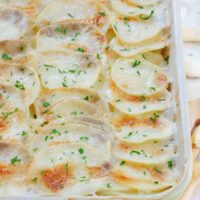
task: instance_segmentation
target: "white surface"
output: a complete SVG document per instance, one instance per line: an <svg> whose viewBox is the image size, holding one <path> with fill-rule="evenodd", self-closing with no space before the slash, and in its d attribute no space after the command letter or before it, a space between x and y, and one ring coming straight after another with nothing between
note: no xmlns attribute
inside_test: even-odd
<svg viewBox="0 0 200 200"><path fill-rule="evenodd" d="M182 26L183 38L185 42L190 42L186 44L184 44L184 55L185 53L184 61L186 74L188 78L187 84L187 88L188 100L194 100L200 98L200 0L180 0L182 4L181 15L182 13Z"/></svg>

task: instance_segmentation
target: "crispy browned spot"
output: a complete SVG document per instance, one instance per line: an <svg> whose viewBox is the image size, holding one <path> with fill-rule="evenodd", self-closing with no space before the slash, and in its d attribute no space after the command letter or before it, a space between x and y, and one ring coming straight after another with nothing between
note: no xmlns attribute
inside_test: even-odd
<svg viewBox="0 0 200 200"><path fill-rule="evenodd" d="M111 166L110 163L106 163L101 167L89 167L88 169L89 173L92 178L97 178L107 176L110 174L110 170Z"/></svg>
<svg viewBox="0 0 200 200"><path fill-rule="evenodd" d="M2 164L0 164L0 176L7 175L9 175L13 173L10 167L6 165Z"/></svg>
<svg viewBox="0 0 200 200"><path fill-rule="evenodd" d="M2 118L0 118L0 131L5 130L7 126L7 125L6 121Z"/></svg>
<svg viewBox="0 0 200 200"><path fill-rule="evenodd" d="M72 176L72 167L71 167L68 165L60 165L50 169L44 170L41 175L41 179L47 188L49 188L51 191L56 192L63 188L69 181Z"/></svg>
<svg viewBox="0 0 200 200"><path fill-rule="evenodd" d="M141 125L145 125L153 127L158 127L160 125L160 121L158 120L153 121L149 118L152 116L150 116L146 118L138 118L130 116L126 116L124 115L117 119L112 120L112 123L116 126L114 127L119 128L123 126L129 126L133 127Z"/></svg>

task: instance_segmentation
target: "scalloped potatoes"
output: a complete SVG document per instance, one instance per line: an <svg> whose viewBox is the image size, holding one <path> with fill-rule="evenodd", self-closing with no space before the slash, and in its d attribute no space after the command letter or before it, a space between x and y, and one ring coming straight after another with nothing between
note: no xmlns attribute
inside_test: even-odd
<svg viewBox="0 0 200 200"><path fill-rule="evenodd" d="M160 195L175 187L179 180L177 152L176 147L177 143L176 138L177 130L175 118L175 102L172 90L172 80L169 73L168 60L168 54L170 42L170 34L168 10L168 3L157 0L111 0L107 1L89 0L64 0L48 1L44 0L24 1L9 0L0 2L0 135L0 178L1 182L0 196L66 196L71 197L75 196L97 198L114 196L117 198L122 196L135 197L143 195L154 200L154 195Z"/></svg>

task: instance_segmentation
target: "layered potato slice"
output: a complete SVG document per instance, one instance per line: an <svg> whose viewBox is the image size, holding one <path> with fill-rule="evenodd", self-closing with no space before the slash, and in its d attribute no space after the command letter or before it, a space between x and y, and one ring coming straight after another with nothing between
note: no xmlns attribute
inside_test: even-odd
<svg viewBox="0 0 200 200"><path fill-rule="evenodd" d="M161 49L169 45L168 36L162 33L157 36L151 39L152 40L147 40L144 42L132 44L127 44L120 42L121 41L114 37L110 43L110 48L117 54L122 57L128 58L144 53Z"/></svg>
<svg viewBox="0 0 200 200"><path fill-rule="evenodd" d="M152 97L147 97L144 95L142 95L138 97L124 94L123 91L121 94L119 90L112 86L110 87L114 90L109 92L109 97L110 104L120 112L129 116L142 116L142 115L151 113L156 112L162 112L167 109L169 108L173 108L173 105L171 104L172 98L170 93L169 92L165 92L158 95L156 95Z"/></svg>
<svg viewBox="0 0 200 200"><path fill-rule="evenodd" d="M141 144L132 144L121 141L117 144L113 153L118 159L127 161L127 162L135 164L148 165L152 166L153 165L162 164L166 164L167 166L168 161L172 159L172 155L176 154L175 149L176 151L175 146L172 142L173 141L167 140L160 141L154 140L156 141L151 141Z"/></svg>
<svg viewBox="0 0 200 200"><path fill-rule="evenodd" d="M96 57L91 54L89 54L82 52L70 52L54 51L42 52L38 57L37 69L41 77L42 86L51 89L63 87L67 87L90 88L97 81L100 71L101 67L101 63Z"/></svg>
<svg viewBox="0 0 200 200"><path fill-rule="evenodd" d="M26 110L29 105L32 104L39 94L40 90L40 84L39 79L35 71L31 68L21 65L2 63L0 63L0 74L4 74L0 78L1 91L1 95L5 98L6 98L12 107L21 109L22 110Z"/></svg>
<svg viewBox="0 0 200 200"><path fill-rule="evenodd" d="M109 175L110 171L110 161L108 157L100 151L86 144L80 143L70 142L68 143L65 142L61 143L54 144L44 148L36 154L29 170L28 176L31 180L33 179L38 180L34 183L39 191L43 190L43 194L53 194L82 195L86 195L93 194L101 182L103 180Z"/></svg>
<svg viewBox="0 0 200 200"><path fill-rule="evenodd" d="M101 188L96 192L100 195L111 195L109 196L116 195L116 194L120 196L125 195L130 195L130 199L133 193L136 194L141 193L139 194L160 193L169 189L175 186L176 182L175 184L174 178L172 174L172 171L163 166L143 167L141 167L130 165L125 162L121 161L113 168L111 177L110 178L104 186L104 187Z"/></svg>
<svg viewBox="0 0 200 200"><path fill-rule="evenodd" d="M109 13L107 8L100 2L96 0L87 0L83 1L75 0L58 0L48 5L38 17L36 22L40 25L45 25L66 20L72 20L70 19L80 20L84 22L87 22L98 26L104 33L108 30L110 23Z"/></svg>
<svg viewBox="0 0 200 200"><path fill-rule="evenodd" d="M142 14L137 18L133 18L125 16L116 15L113 19L112 22L112 26L115 33L118 39L122 42L129 44L140 43L153 38L159 34L166 28L169 26L168 21L167 14L168 16L167 10L165 6L161 6L158 10L151 10L151 14L147 16Z"/></svg>
<svg viewBox="0 0 200 200"><path fill-rule="evenodd" d="M157 94L161 93L167 89L169 82L167 75L164 70L160 67L151 63L146 60L139 57L134 57L136 58L128 59L118 59L113 65L111 69L111 79L114 85L118 88L124 93L133 97L138 97L145 96L143 97L153 96Z"/></svg>
<svg viewBox="0 0 200 200"><path fill-rule="evenodd" d="M28 148L29 148L30 153L36 153L42 149L43 147L51 145L56 143L65 141L68 142L76 142L83 143L98 149L100 151L109 157L110 157L111 149L111 142L112 134L108 131L110 130L105 123L106 128L96 126L96 124L94 123L87 123L83 121L79 121L73 120L73 122L70 122L63 120L49 125L45 127L41 127L37 130L37 134L34 134L29 137L30 144Z"/></svg>
<svg viewBox="0 0 200 200"><path fill-rule="evenodd" d="M169 139L173 137L177 130L176 129L175 123L174 123L169 120L165 118L160 118L156 124L156 125L153 123L147 123L147 122L132 124L134 125L129 124L125 124L120 126L121 127L116 127L116 133L115 137L119 140L130 144L140 144L149 141L159 141Z"/></svg>
<svg viewBox="0 0 200 200"><path fill-rule="evenodd" d="M27 32L29 27L29 22L28 18L22 11L12 8L0 8L0 41L11 40L17 40L24 36Z"/></svg>
<svg viewBox="0 0 200 200"><path fill-rule="evenodd" d="M130 3L129 1L123 0L110 0L111 5L114 11L119 14L128 17L135 17L140 16L147 17L151 15L151 12L156 10L159 9L159 6L152 5L147 7L138 6L138 5Z"/></svg>
<svg viewBox="0 0 200 200"><path fill-rule="evenodd" d="M145 0L126 0L133 4L140 6L147 6L154 5L160 2L160 0L147 0L149 1Z"/></svg>
<svg viewBox="0 0 200 200"><path fill-rule="evenodd" d="M47 109L51 109L52 106L56 105L60 102L62 102L66 100L76 100L81 101L81 100L89 103L96 107L98 109L107 112L107 107L100 97L97 93L93 91L88 89L74 88L58 88L60 89L47 90L43 90L41 94L38 98L34 103L35 108L37 117L38 116L40 116L44 115L44 114Z"/></svg>
<svg viewBox="0 0 200 200"><path fill-rule="evenodd" d="M100 52L105 48L106 42L106 38L104 34L96 27L87 23L86 23L79 21L71 20L73 21L67 21L58 23L45 27L41 29L40 30L37 35L37 50L39 51L56 50L54 49L65 50L71 50L77 52L86 53L90 52L91 53Z"/></svg>
<svg viewBox="0 0 200 200"><path fill-rule="evenodd" d="M19 195L22 193L21 192L25 194L28 187L25 182L26 178L26 174L28 170L28 168L31 162L32 158L27 151L21 144L11 141L1 141L0 144L0 168L1 174L0 178L1 182L0 194L1 196L14 195Z"/></svg>
<svg viewBox="0 0 200 200"><path fill-rule="evenodd" d="M1 139L6 140L11 139L15 141L25 142L29 133L29 128L27 119L25 115L18 108L10 106L6 98L0 97L0 103L1 101L0 108L0 135Z"/></svg>
<svg viewBox="0 0 200 200"><path fill-rule="evenodd" d="M165 72L162 68L150 62L144 58L139 56L131 59L119 59L112 65L111 72L111 80L109 84L108 83L109 88L107 93L107 97L111 105L117 110L121 113L130 116L141 116L145 114L156 112L162 112L167 109L173 107L172 103L171 105L172 98L171 94L167 90L169 81Z"/></svg>
<svg viewBox="0 0 200 200"><path fill-rule="evenodd" d="M25 41L19 40L8 40L0 42L0 61L3 62L13 63L20 64L24 65L31 61L32 57L32 56L29 51L29 49Z"/></svg>

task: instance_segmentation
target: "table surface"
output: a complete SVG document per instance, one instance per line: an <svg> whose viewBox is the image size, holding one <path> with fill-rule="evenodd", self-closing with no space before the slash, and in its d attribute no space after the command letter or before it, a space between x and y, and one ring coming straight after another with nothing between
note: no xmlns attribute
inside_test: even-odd
<svg viewBox="0 0 200 200"><path fill-rule="evenodd" d="M184 64L187 80L187 96L189 103L190 111L190 115L191 129L194 123L200 116L200 58L200 4L200 0L179 0L181 4L182 24L182 29L184 45ZM193 175L192 180L187 190L183 196L182 200L200 200L200 148L195 147L193 150Z"/></svg>

